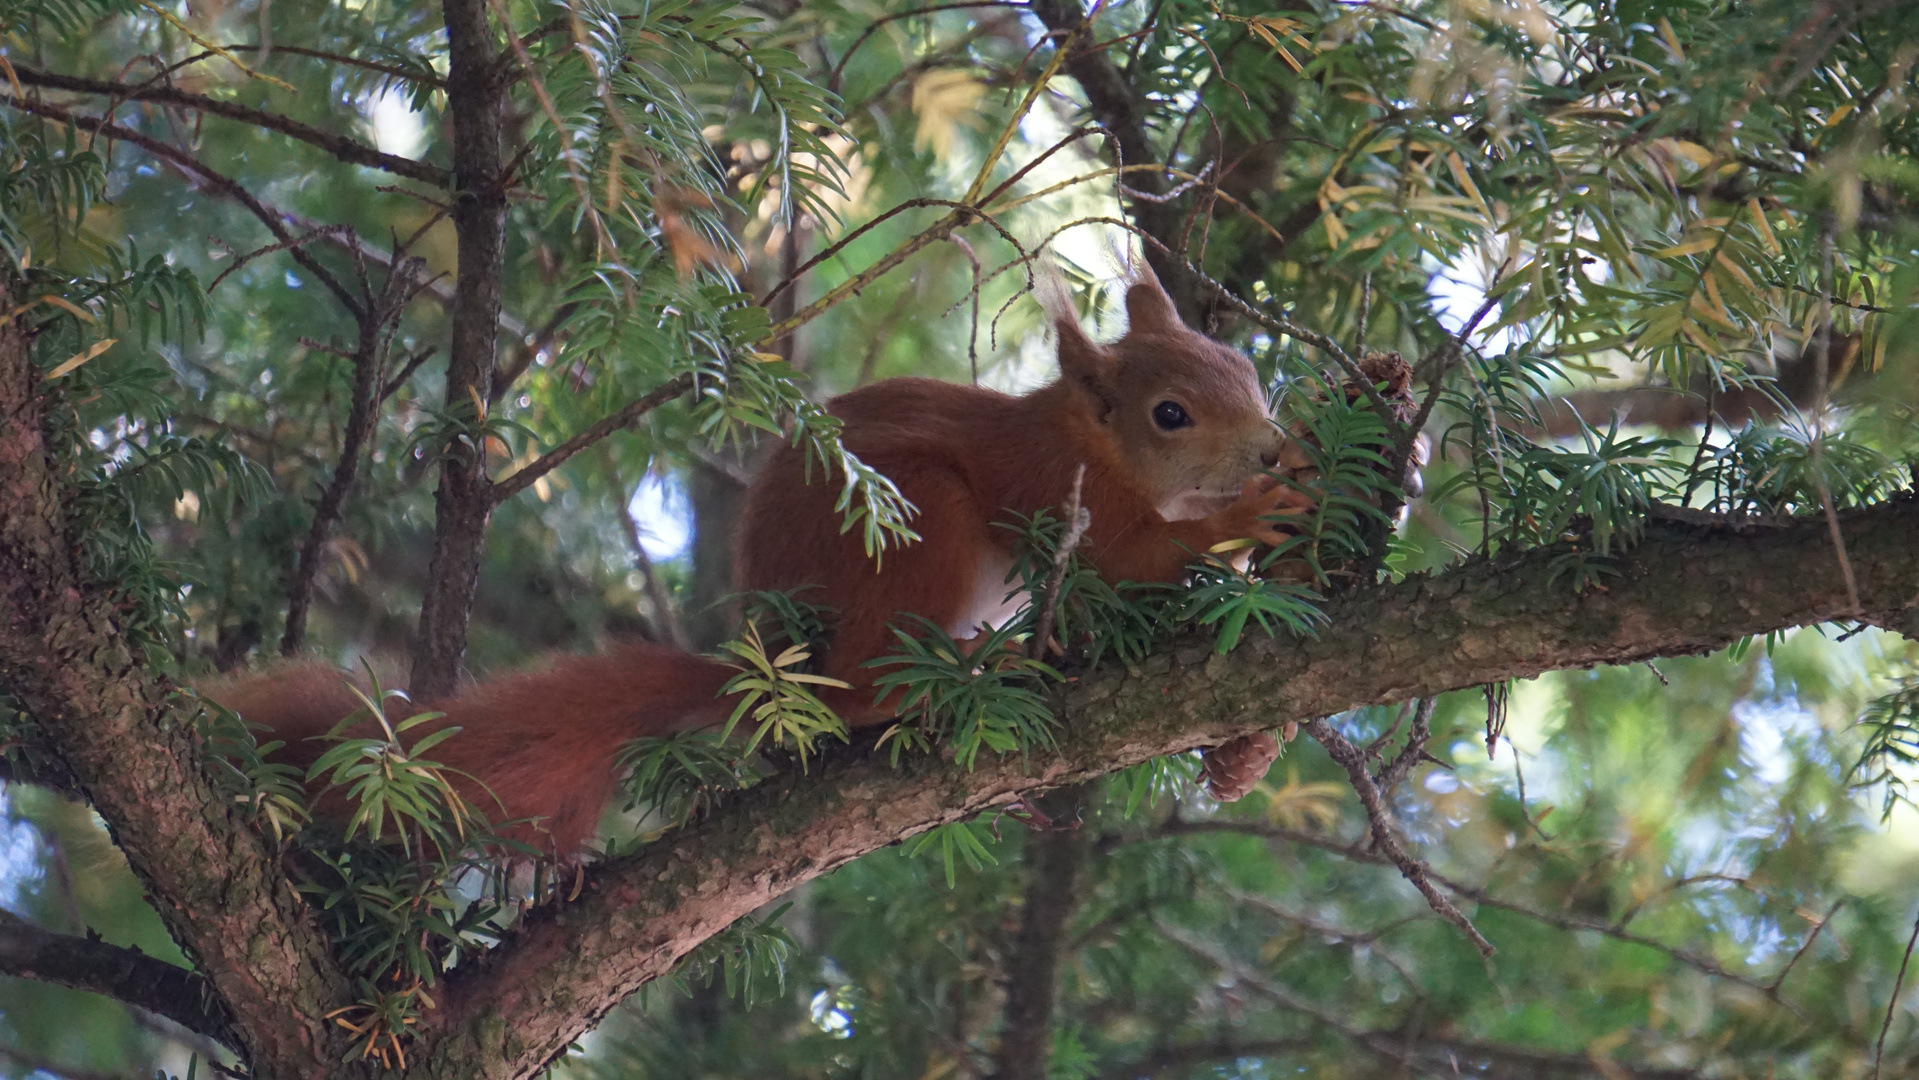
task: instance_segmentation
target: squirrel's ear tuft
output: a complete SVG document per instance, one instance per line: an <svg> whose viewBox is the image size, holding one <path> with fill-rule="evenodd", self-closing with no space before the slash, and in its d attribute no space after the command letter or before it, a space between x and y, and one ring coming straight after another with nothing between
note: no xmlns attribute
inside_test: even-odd
<svg viewBox="0 0 1919 1080"><path fill-rule="evenodd" d="M1185 329L1175 306L1142 254L1134 253L1128 258L1125 268L1126 289L1125 300L1128 316L1128 333L1142 330L1161 333Z"/></svg>
<svg viewBox="0 0 1919 1080"><path fill-rule="evenodd" d="M1080 323L1065 282L1056 269L1042 262L1035 276L1034 293L1053 325L1058 339L1058 356L1062 381L1085 393L1097 417L1104 421L1116 405L1112 356L1086 334Z"/></svg>

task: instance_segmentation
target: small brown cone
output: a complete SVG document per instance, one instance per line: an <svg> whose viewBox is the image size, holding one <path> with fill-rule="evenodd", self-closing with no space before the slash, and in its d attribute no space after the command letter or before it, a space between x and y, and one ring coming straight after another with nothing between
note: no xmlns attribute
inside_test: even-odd
<svg viewBox="0 0 1919 1080"><path fill-rule="evenodd" d="M1218 802L1232 802L1243 798L1262 780L1280 752L1280 743L1272 733L1260 732L1236 738L1204 752L1201 779L1208 794Z"/></svg>

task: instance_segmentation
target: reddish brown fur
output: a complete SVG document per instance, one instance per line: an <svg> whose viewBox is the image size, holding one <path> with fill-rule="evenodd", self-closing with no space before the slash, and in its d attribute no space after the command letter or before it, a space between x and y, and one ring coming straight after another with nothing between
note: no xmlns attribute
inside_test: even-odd
<svg viewBox="0 0 1919 1080"><path fill-rule="evenodd" d="M804 482L804 453L786 446L767 464L750 491L738 554L740 587L752 590L823 586L809 595L838 613L825 673L856 688L827 696L854 726L885 721L888 711L874 706L868 661L892 651L900 612L921 615L963 639L976 629L969 618L1005 597L1013 534L993 524L1065 504L1079 464L1087 466L1082 498L1092 520L1081 550L1107 580L1170 581L1195 557L1219 542L1248 536L1277 543L1280 534L1259 516L1301 501L1293 492L1258 479L1284 448L1284 437L1269 419L1253 367L1243 356L1183 326L1156 281L1147 279L1128 290L1129 333L1110 347L1092 343L1067 312L1057 316L1061 380L1023 397L925 379L891 379L835 398L828 407L844 421L845 447L890 478L917 508L920 543L887 552L877 567L833 511L837 485ZM1174 399L1195 419L1192 426L1164 433L1151 421L1152 409Z"/></svg>
<svg viewBox="0 0 1919 1080"><path fill-rule="evenodd" d="M891 479L918 510L919 543L888 550L877 566L834 510L838 478L807 475L803 453L789 446L778 451L751 486L738 551L739 585L751 590L821 586L805 595L838 613L824 669L855 688L829 693L829 701L855 727L882 722L889 711L874 705L868 661L892 650L891 624L916 613L964 638L1006 600L1012 534L993 523L1063 505L1079 465L1086 465L1083 500L1092 520L1081 549L1107 580L1174 581L1196 553L1244 536L1277 543L1281 531L1260 516L1300 505L1301 497L1261 475L1280 455L1286 439L1268 417L1252 365L1243 356L1184 327L1159 285L1146 274L1128 290L1129 333L1106 347L1088 340L1068 310L1055 311L1062 378L1024 397L918 378L891 379L836 398L827 407L844 421L844 445ZM483 779L510 816L544 818L544 845L564 857L578 850L615 790L615 755L626 739L715 723L726 714L714 697L732 669L661 646L643 645L598 656L563 659L544 671L503 677L436 705L465 730L433 750L433 756ZM320 747L300 740L324 731L355 705L334 674L304 666L209 692L301 749L289 756L309 762ZM1151 419L1156 404L1178 401L1194 423L1164 432ZM496 817L491 799L468 794Z"/></svg>
<svg viewBox="0 0 1919 1080"><path fill-rule="evenodd" d="M735 670L665 645L628 644L599 655L559 657L543 669L502 676L477 685L448 701L388 704L388 720L395 723L424 711L445 711L446 719L421 725L401 735L407 745L451 723L463 730L429 750L426 757L451 768L458 791L492 821L535 819L506 833L561 857L572 856L592 836L616 790L616 756L627 739L723 721L716 695ZM288 746L275 757L305 769L330 745L320 737L363 703L348 690L344 673L326 665L307 662L204 688L204 694L254 722L267 725ZM321 813L343 813L336 796L321 800ZM350 732L362 736L374 730L369 721Z"/></svg>

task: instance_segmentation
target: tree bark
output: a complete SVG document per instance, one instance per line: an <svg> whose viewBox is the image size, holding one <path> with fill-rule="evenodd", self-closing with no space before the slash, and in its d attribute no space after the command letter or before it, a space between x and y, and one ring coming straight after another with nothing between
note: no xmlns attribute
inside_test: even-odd
<svg viewBox="0 0 1919 1080"><path fill-rule="evenodd" d="M478 405L489 397L495 363L504 258L505 193L501 149L505 81L483 0L443 0L449 48L448 109L451 125L457 265L444 409L477 425L483 418ZM457 687L487 527L493 505L483 440L451 440L439 449L443 455L436 497L435 535L413 652L410 690L424 701L448 695Z"/></svg>
<svg viewBox="0 0 1919 1080"><path fill-rule="evenodd" d="M260 834L233 816L202 770L194 729L169 703L169 688L146 673L140 645L127 636L117 596L87 581L78 559L81 546L68 515L70 492L62 489L45 436L45 380L32 360L25 331L17 319L0 326L0 684L21 703L36 725L36 735L62 760L144 885L171 934L216 990L233 1021L229 1040L261 1077L312 1077L314 1063L336 1061L339 1050L323 1016L348 998L346 981Z"/></svg>
<svg viewBox="0 0 1919 1080"><path fill-rule="evenodd" d="M629 993L663 974L703 940L795 886L905 837L1025 797L1035 790L1085 781L1160 755L1196 749L1277 724L1564 669L1713 651L1747 635L1852 616L1919 637L1919 498L1910 493L1840 518L1863 609L1852 613L1824 521L1741 531L1721 525L1652 521L1641 544L1619 558L1607 590L1575 595L1552 571L1560 546L1360 590L1329 603L1318 638L1251 638L1230 654L1215 655L1210 635L1180 635L1131 669L1114 665L1085 672L1056 692L1061 728L1058 750L980 761L970 773L947 761L919 759L891 768L885 757L850 748L804 775L777 776L713 815L628 858L596 868L578 902L535 910L513 940L449 976L441 1009L428 1018L421 1061L424 1075L515 1078L534 1075Z"/></svg>
<svg viewBox="0 0 1919 1080"><path fill-rule="evenodd" d="M1050 1065L1060 966L1067 937L1066 929L1079 900L1083 868L1091 847L1090 835L1073 821L1061 821L1057 826L1034 831L1026 837L1023 858L1026 880L1019 932L1003 974L1006 991L1005 1021L998 1050L996 1080L1046 1080ZM1075 815L1083 800L1074 797L1067 812Z"/></svg>

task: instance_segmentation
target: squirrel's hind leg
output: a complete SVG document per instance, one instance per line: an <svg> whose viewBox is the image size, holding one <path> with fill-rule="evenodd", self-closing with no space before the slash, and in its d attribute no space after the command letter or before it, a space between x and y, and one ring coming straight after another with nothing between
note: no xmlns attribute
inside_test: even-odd
<svg viewBox="0 0 1919 1080"><path fill-rule="evenodd" d="M839 577L825 600L838 611L833 637L824 659L825 675L850 683L852 690L829 690L822 698L854 728L889 722L895 714L891 700L876 703L874 681L884 670L866 666L869 661L901 651L895 628L917 636L922 625L908 616L920 616L961 640L971 638L980 627L965 624L976 612L997 606L1009 557L995 544L994 530L961 477L945 469L924 469L892 477L920 512L912 524L922 538L919 542L886 551L876 573L863 555L859 573Z"/></svg>

